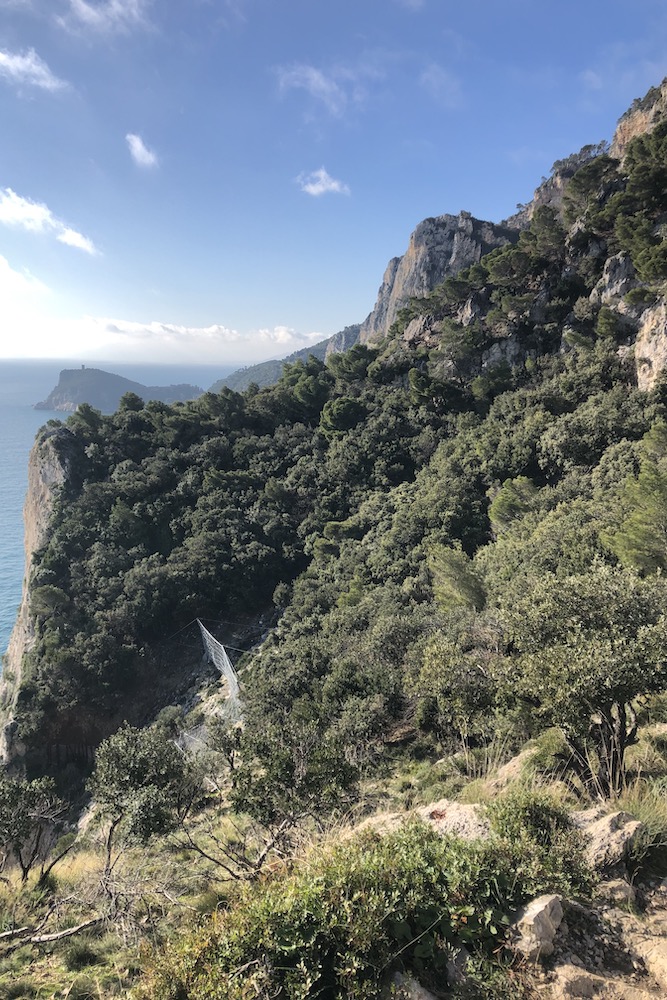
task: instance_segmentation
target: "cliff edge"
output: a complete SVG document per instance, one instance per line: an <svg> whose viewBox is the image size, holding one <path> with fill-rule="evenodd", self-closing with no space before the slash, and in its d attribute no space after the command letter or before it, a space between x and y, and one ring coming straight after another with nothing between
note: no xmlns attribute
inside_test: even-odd
<svg viewBox="0 0 667 1000"><path fill-rule="evenodd" d="M7 764L22 755L22 749L14 740L13 716L19 690L21 685L24 656L33 648L35 639L34 628L30 614L30 583L34 554L46 541L48 526L56 496L70 474L72 435L66 428L60 427L55 429L43 428L38 434L30 453L28 468L28 485L24 507L24 532L25 565L21 604L9 643L0 684L0 756Z"/></svg>
<svg viewBox="0 0 667 1000"><path fill-rule="evenodd" d="M374 309L360 326L359 341L363 344L377 342L387 335L401 308L413 297L425 296L446 278L479 261L482 256L494 249L516 240L519 231L504 224L497 225L475 219L470 213L461 211L457 216L448 214L423 220L411 234L407 251L402 257L393 258L387 266Z"/></svg>

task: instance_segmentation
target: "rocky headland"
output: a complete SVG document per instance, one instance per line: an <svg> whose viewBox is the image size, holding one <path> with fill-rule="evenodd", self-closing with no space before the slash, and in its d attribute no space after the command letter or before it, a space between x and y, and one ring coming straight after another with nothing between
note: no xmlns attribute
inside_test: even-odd
<svg viewBox="0 0 667 1000"><path fill-rule="evenodd" d="M134 393L145 401L155 400L167 403L182 402L194 399L203 392L202 388L189 384L181 384L166 386L148 386L104 370L82 366L78 369L65 369L60 372L58 384L49 394L45 400L35 404L35 409L71 413L85 402L104 413L111 413L117 408L121 398L126 392Z"/></svg>

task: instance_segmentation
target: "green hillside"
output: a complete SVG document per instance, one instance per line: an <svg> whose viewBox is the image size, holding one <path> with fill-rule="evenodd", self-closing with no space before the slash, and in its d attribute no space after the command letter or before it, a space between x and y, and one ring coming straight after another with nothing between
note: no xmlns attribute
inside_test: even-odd
<svg viewBox="0 0 667 1000"><path fill-rule="evenodd" d="M667 677L667 387L657 347L667 279L667 122L631 140L621 161L598 147L581 159L558 204L534 206L519 237L406 306L383 342L359 345L326 361L312 352L287 363L275 384L228 387L175 406L126 396L110 417L86 406L44 430L70 470L31 579L33 644L25 658L11 730L31 776L50 775L62 783L61 748L102 746L92 789L108 822L107 883L116 829L134 845L177 828L180 836L163 852L180 863L196 852L235 884L201 906L216 915L161 951L138 995L156 1000L211 1000L224 997L365 998L388 995L392 973L405 969L437 986L453 946L465 942L478 974L469 997L529 996L496 964L508 911L540 892L591 893L582 846L562 805L620 802L634 781L657 802L667 776L664 736L641 744L650 722L663 720ZM489 811L496 839L472 847L432 837L420 827L394 832L387 842L370 832L341 848L318 839L352 810L379 811L400 792L409 806L419 768L432 795L473 795L476 762L513 756L529 745L540 752L533 785ZM208 692L184 695L193 663L176 642L198 618L215 623L218 633L251 626L262 641L233 651L241 685L243 726L226 728ZM210 778L210 762L172 749L198 726L207 729L225 779ZM80 789L91 768L86 754L68 757L69 786ZM307 842L316 845L313 866L291 863ZM657 832L645 851L664 846L664 814L658 806ZM160 715L159 728L142 737L120 723L145 725ZM205 823L223 815L226 833ZM545 794L538 781L559 783Z"/></svg>
<svg viewBox="0 0 667 1000"><path fill-rule="evenodd" d="M328 340L325 340L295 352L283 359L266 361L240 369L219 380L211 386L210 391L216 393L225 387L238 392L244 392L253 383L261 388L275 384L281 376L285 364L289 364L299 361L306 361L310 355L323 361L325 356Z"/></svg>

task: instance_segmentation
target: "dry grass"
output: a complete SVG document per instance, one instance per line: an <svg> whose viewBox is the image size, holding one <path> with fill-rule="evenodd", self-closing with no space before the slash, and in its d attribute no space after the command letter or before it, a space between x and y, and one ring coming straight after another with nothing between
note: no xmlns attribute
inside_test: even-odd
<svg viewBox="0 0 667 1000"><path fill-rule="evenodd" d="M648 869L661 878L667 876L667 778L663 777L656 780L644 778L638 778L631 783L618 798L615 803L617 807L630 813L642 822L644 828L633 843L631 857L637 869Z"/></svg>

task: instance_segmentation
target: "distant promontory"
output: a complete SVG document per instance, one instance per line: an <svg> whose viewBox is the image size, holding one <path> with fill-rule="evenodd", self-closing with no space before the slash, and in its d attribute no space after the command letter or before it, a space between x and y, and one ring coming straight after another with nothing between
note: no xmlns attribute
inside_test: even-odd
<svg viewBox="0 0 667 1000"><path fill-rule="evenodd" d="M60 372L58 384L44 401L35 404L34 409L67 412L74 412L81 403L87 403L105 413L113 413L117 408L121 397L128 392L134 393L145 401L155 400L170 404L175 402L192 400L202 394L203 388L189 384L180 384L163 387L157 386L147 386L118 375L98 369L83 366L78 369L65 369Z"/></svg>

